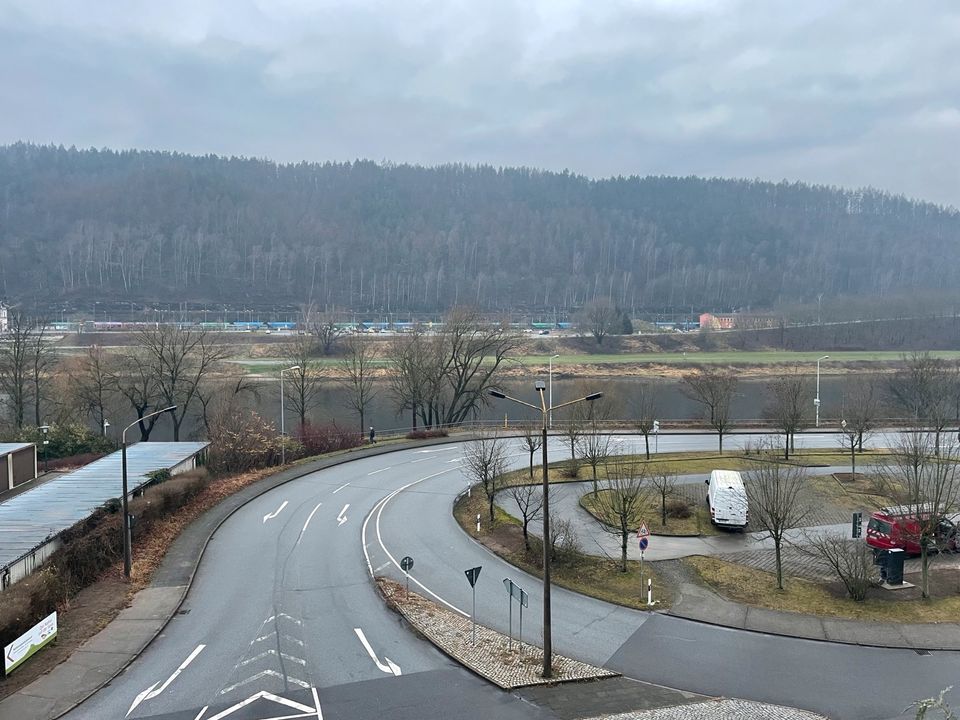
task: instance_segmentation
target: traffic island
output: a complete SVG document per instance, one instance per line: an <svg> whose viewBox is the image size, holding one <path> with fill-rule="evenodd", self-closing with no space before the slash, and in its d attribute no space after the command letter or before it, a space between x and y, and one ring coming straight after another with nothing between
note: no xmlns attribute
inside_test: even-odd
<svg viewBox="0 0 960 720"><path fill-rule="evenodd" d="M522 687L616 677L617 673L570 659L555 653L553 657L554 678L542 678L543 653L541 648L514 640L481 625L476 624L476 643L473 642L473 624L469 618L412 592L407 593L403 585L379 576L376 582L387 603L404 617L412 627L446 654L469 669L505 690L510 690Z"/></svg>

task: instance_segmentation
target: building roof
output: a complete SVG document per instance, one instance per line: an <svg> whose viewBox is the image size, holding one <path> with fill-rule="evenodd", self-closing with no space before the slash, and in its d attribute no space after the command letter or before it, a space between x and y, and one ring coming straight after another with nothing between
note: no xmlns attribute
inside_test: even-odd
<svg viewBox="0 0 960 720"><path fill-rule="evenodd" d="M119 451L0 503L0 568L11 564L45 542L91 514L110 499L119 498L122 493L122 459ZM128 488L131 492L150 481L146 474L157 470L171 469L202 451L210 443L202 442L140 442L127 448Z"/></svg>
<svg viewBox="0 0 960 720"><path fill-rule="evenodd" d="M32 447L34 443L0 443L0 457L22 449Z"/></svg>

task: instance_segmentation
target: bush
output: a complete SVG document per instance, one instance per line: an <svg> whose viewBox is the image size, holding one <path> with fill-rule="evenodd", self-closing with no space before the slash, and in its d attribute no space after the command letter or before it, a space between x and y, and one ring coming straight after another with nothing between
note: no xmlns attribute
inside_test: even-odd
<svg viewBox="0 0 960 720"><path fill-rule="evenodd" d="M570 460L563 465L563 476L570 479L575 479L579 477L580 465L578 461Z"/></svg>
<svg viewBox="0 0 960 720"><path fill-rule="evenodd" d="M667 501L666 506L666 514L668 518L683 519L690 518L693 514L693 510L688 502L682 499L672 499Z"/></svg>
<svg viewBox="0 0 960 720"><path fill-rule="evenodd" d="M68 424L64 425L51 425L47 433L37 428L22 428L15 437L15 441L35 443L37 447L38 459L42 460L45 453L47 458L66 458L74 456L89 454L105 454L114 450L114 443L107 438L92 431L83 425L79 424ZM43 446L44 440L48 441L49 445Z"/></svg>
<svg viewBox="0 0 960 720"><path fill-rule="evenodd" d="M277 464L280 460L282 439L278 436L272 424L265 421L254 411L236 411L226 406L215 415L210 424L209 439L211 444L208 456L208 465L214 473L238 473ZM298 453L300 447L294 440L287 438L287 442L293 456L293 445Z"/></svg>
<svg viewBox="0 0 960 720"><path fill-rule="evenodd" d="M349 449L362 445L364 440L362 436L355 431L346 430L341 428L334 423L316 425L306 422L297 432L295 436L297 441L301 447L303 456L319 455L339 450Z"/></svg>
<svg viewBox="0 0 960 720"><path fill-rule="evenodd" d="M407 433L405 437L408 439L413 439L417 440L448 437L449 434L447 430L443 429L425 429L423 430L417 430Z"/></svg>
<svg viewBox="0 0 960 720"><path fill-rule="evenodd" d="M54 471L64 470L83 466L101 458L108 454L104 452L98 452L96 453L86 453L50 460L47 464L49 470ZM38 462L43 463L42 454L38 455Z"/></svg>

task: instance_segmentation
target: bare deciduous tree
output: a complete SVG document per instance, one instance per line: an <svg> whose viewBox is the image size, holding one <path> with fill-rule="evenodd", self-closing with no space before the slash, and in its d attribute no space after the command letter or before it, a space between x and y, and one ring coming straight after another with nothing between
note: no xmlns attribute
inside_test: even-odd
<svg viewBox="0 0 960 720"><path fill-rule="evenodd" d="M659 497L661 509L661 524L666 526L667 506L667 500L674 494L676 486L676 475L668 470L666 466L657 465L649 468L647 473L650 479L650 484Z"/></svg>
<svg viewBox="0 0 960 720"><path fill-rule="evenodd" d="M847 428L856 435L857 452L863 452L863 442L873 431L879 415L880 407L880 392L876 379L869 377L860 377L846 384L842 400L842 418L847 424Z"/></svg>
<svg viewBox="0 0 960 720"><path fill-rule="evenodd" d="M958 468L960 453L955 442L939 442L935 432L917 431L901 433L892 452L879 467L882 492L897 503L899 511L913 517L915 522L904 525L902 531L906 540L911 540L919 545L921 553L921 593L924 598L929 597L929 563L931 554L947 549L954 541L955 526L943 521L960 511L960 472Z"/></svg>
<svg viewBox="0 0 960 720"><path fill-rule="evenodd" d="M504 443L495 433L482 436L466 445L464 449L464 469L471 480L481 485L488 501L488 505L490 521L494 522L494 499L500 483L500 479L506 469L506 455Z"/></svg>
<svg viewBox="0 0 960 720"><path fill-rule="evenodd" d="M613 333L618 314L616 309L609 298L598 298L586 304L577 317L577 325L581 334L592 335L597 344L601 346L606 336Z"/></svg>
<svg viewBox="0 0 960 720"><path fill-rule="evenodd" d="M285 349L287 358L296 369L288 372L284 387L285 398L291 408L297 415L299 428L303 428L306 423L308 413L318 404L323 376L313 359L319 348L313 335L303 334L295 337Z"/></svg>
<svg viewBox="0 0 960 720"><path fill-rule="evenodd" d="M393 365L390 376L390 391L396 407L400 413L408 409L411 414L411 430L416 431L418 418L421 412L426 406L435 382L433 369L437 367L436 356L436 345L425 336L421 328L417 326L410 335L397 339L393 345Z"/></svg>
<svg viewBox="0 0 960 720"><path fill-rule="evenodd" d="M306 332L316 339L320 351L323 355L327 356L332 354L339 339L347 332L346 328L336 322L336 312L317 312L312 303L301 307L301 320Z"/></svg>
<svg viewBox="0 0 960 720"><path fill-rule="evenodd" d="M784 435L784 458L789 459L790 452L794 447L794 437L796 432L802 429L808 415L806 402L810 395L808 391L808 380L800 372L797 366L793 371L777 377L769 385L769 401L764 414L772 420Z"/></svg>
<svg viewBox="0 0 960 720"><path fill-rule="evenodd" d="M867 591L879 582L878 566L874 563L871 548L860 540L854 540L833 534L812 534L805 537L804 548L806 553L827 564L843 585L851 599L859 602L865 599Z"/></svg>
<svg viewBox="0 0 960 720"><path fill-rule="evenodd" d="M138 426L141 441L147 441L161 415L156 415L144 421L143 417L153 410L158 408L161 398L158 380L149 357L142 348L134 347L119 353L116 362L112 365L111 372L112 382L118 393L124 398L140 419Z"/></svg>
<svg viewBox="0 0 960 720"><path fill-rule="evenodd" d="M543 506L543 495L541 487L535 484L509 486L508 492L516 503L520 512L524 538L525 548L530 551L528 532L528 524L540 516Z"/></svg>
<svg viewBox="0 0 960 720"><path fill-rule="evenodd" d="M634 408L637 429L644 436L646 459L650 459L649 438L654 429L657 416L659 411L654 388L649 383L640 383L637 389L637 398Z"/></svg>
<svg viewBox="0 0 960 720"><path fill-rule="evenodd" d="M535 453L542 447L542 426L536 424L529 423L522 425L522 434L520 440L521 446L529 453L529 477L533 479L534 457Z"/></svg>
<svg viewBox="0 0 960 720"><path fill-rule="evenodd" d="M693 400L703 406L706 418L710 427L718 433L720 455L723 451L723 436L731 424L731 408L737 385L737 380L734 374L727 370L708 365L698 368L695 372L684 375L682 379L686 394Z"/></svg>
<svg viewBox="0 0 960 720"><path fill-rule="evenodd" d="M8 400L14 425L18 430L24 426L25 414L30 391L32 332L36 323L19 311L9 313L8 320L7 334L0 339L0 391Z"/></svg>
<svg viewBox="0 0 960 720"><path fill-rule="evenodd" d="M106 410L117 390L113 369L109 357L102 347L92 344L77 361L70 373L72 389L85 414L96 419L101 436L106 434Z"/></svg>
<svg viewBox="0 0 960 720"><path fill-rule="evenodd" d="M783 572L782 549L787 530L801 526L811 510L802 496L807 481L804 467L771 462L755 461L745 473L745 486L751 523L767 534L774 542L777 588L783 590Z"/></svg>
<svg viewBox="0 0 960 720"><path fill-rule="evenodd" d="M29 357L35 425L39 427L42 423L41 404L44 399L44 382L47 378L50 370L56 359L52 344L46 334L48 322L43 317L33 321L33 328L30 336Z"/></svg>
<svg viewBox="0 0 960 720"><path fill-rule="evenodd" d="M621 572L627 572L627 552L630 536L636 529L641 519L640 515L650 500L650 485L644 482L645 469L623 456L617 456L608 468L607 477L603 490L594 496L594 505L602 530L619 537L621 549Z"/></svg>
<svg viewBox="0 0 960 720"><path fill-rule="evenodd" d="M366 432L365 420L366 410L377 394L372 373L373 367L378 357L378 350L371 341L360 335L352 335L345 342L345 356L339 365L341 376L339 382L347 389L346 405L358 414L361 436Z"/></svg>
<svg viewBox="0 0 960 720"><path fill-rule="evenodd" d="M903 357L904 368L893 376L888 383L888 392L893 403L899 410L907 414L908 419L918 423L922 422L934 431L934 449L939 448L940 436L953 416L953 400L957 377L945 361L934 357L928 352L915 352Z"/></svg>

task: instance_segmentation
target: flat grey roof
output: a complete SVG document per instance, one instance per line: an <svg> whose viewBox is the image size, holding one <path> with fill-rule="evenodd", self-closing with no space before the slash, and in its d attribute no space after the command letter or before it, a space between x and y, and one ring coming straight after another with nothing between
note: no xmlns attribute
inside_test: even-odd
<svg viewBox="0 0 960 720"><path fill-rule="evenodd" d="M0 443L0 456L1 456L26 448L32 447L34 443Z"/></svg>
<svg viewBox="0 0 960 720"><path fill-rule="evenodd" d="M109 500L120 497L122 490L122 466L121 451L117 452L0 503L0 567L4 567L19 559L46 540L60 533L86 517ZM210 443L202 442L142 442L127 447L128 490L132 491L149 482L146 474L155 470L171 469L202 451Z"/></svg>

